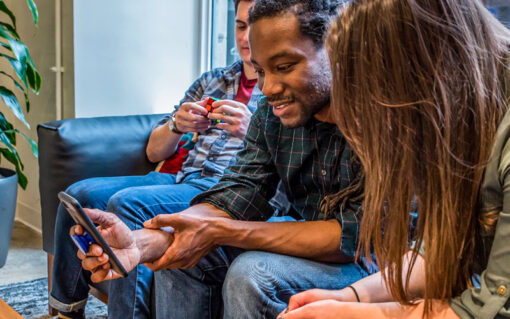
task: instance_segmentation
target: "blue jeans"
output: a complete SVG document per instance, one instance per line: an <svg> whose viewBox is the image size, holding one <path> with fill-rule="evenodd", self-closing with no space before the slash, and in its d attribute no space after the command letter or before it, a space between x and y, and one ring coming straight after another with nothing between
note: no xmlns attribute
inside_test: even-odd
<svg viewBox="0 0 510 319"><path fill-rule="evenodd" d="M339 264L323 263L295 257L264 252L254 251L245 252L234 247L222 247L206 255L195 267L188 269L170 269L156 272L154 277L156 310L157 318L189 319L220 318L222 314L224 319L259 318L275 318L287 305L289 299L293 294L313 288L334 289L341 289L368 275L364 269L355 263Z"/></svg>
<svg viewBox="0 0 510 319"><path fill-rule="evenodd" d="M196 195L210 188L218 182L218 178L209 177L204 179L198 174L188 176L181 184L175 184L175 175L152 172L144 176L136 176L93 178L78 182L69 187L67 192L81 203L83 207L96 208L114 213L122 219L131 230L143 228L143 222L159 214L166 214L179 212L189 207L190 200ZM53 266L53 283L49 304L57 310L68 312L85 307L88 296L90 278L90 273L82 269L80 260L76 256L77 249L69 236L69 230L75 223L61 204L58 209L55 230L55 254ZM108 312L110 318L149 318L151 313L150 307L153 273L146 266L140 265L130 272L127 278L116 279L110 282Z"/></svg>

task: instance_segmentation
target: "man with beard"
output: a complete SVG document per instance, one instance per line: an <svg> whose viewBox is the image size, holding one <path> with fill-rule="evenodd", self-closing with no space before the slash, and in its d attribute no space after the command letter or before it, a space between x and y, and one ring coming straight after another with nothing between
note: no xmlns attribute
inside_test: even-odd
<svg viewBox="0 0 510 319"><path fill-rule="evenodd" d="M251 59L258 76L258 85L265 96L252 118L245 140L245 149L238 153L237 163L226 170L219 184L194 198L191 207L179 213L160 215L144 223L145 229L132 232L111 214L87 210L93 221L99 224L102 233L128 271L141 262L158 271L155 275L157 316L164 318L203 318L218 317L223 299L223 318L273 318L286 307L286 303L292 294L310 288L342 288L367 275L367 269L354 262L361 211L360 195L362 191L359 167L353 160L354 155L329 115L331 74L327 55L323 43L329 21L336 12L341 1L315 0L257 0L249 18ZM99 281L119 277L108 265L108 256L94 244L86 257L79 253L84 268L93 272L92 281ZM280 179L299 221L267 222L273 211L268 202L274 194ZM76 225L72 231L81 234L82 228Z"/></svg>

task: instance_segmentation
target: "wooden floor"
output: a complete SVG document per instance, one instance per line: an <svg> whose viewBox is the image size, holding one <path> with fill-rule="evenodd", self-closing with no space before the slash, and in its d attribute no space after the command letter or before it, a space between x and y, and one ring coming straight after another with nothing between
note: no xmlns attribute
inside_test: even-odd
<svg viewBox="0 0 510 319"><path fill-rule="evenodd" d="M20 315L8 305L1 299L0 300L0 319L23 319L21 315Z"/></svg>

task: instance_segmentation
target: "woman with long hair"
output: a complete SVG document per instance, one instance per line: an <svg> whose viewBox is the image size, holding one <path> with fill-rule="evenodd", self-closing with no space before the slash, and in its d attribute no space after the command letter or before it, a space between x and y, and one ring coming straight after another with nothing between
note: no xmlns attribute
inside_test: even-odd
<svg viewBox="0 0 510 319"><path fill-rule="evenodd" d="M364 169L364 213L360 229L359 255L369 258L373 255L382 271L339 291L313 290L293 296L285 313L280 315L286 319L307 318L375 318L380 317L403 318L439 317L450 318L489 318L510 317L510 173L510 114L507 110L510 93L510 32L490 14L479 0L353 0L340 11L338 19L332 23L327 41L333 76L331 108L332 116L361 161ZM410 227L412 202L418 206L417 227Z"/></svg>

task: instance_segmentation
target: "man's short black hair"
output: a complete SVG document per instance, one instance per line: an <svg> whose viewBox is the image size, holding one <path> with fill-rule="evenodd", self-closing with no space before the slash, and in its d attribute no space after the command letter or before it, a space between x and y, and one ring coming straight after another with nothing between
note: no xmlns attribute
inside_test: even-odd
<svg viewBox="0 0 510 319"><path fill-rule="evenodd" d="M251 2L256 1L254 0L234 0L235 8L235 13L237 14L238 7L240 2L242 1Z"/></svg>
<svg viewBox="0 0 510 319"><path fill-rule="evenodd" d="M301 34L312 39L316 47L322 47L324 38L326 34L331 18L337 14L339 6L348 0L256 0L254 7L250 10L249 21L250 25L262 18L273 17L290 12L296 15L299 21Z"/></svg>

